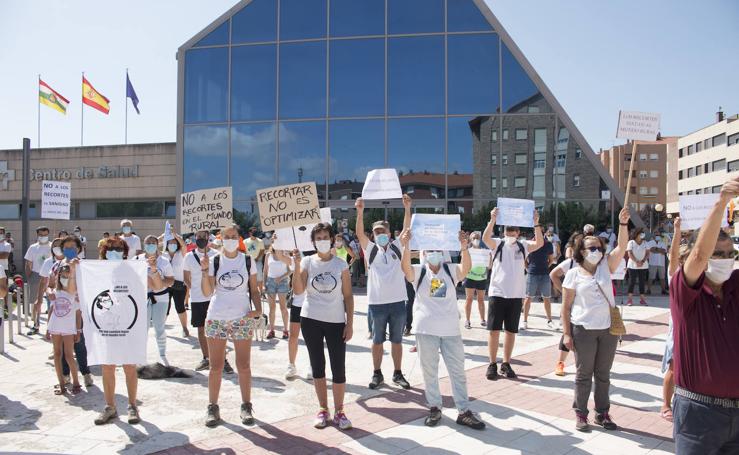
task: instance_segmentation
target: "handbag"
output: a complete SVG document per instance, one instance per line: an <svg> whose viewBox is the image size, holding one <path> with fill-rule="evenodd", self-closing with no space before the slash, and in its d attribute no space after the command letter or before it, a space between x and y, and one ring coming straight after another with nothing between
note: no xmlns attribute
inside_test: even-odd
<svg viewBox="0 0 739 455"><path fill-rule="evenodd" d="M609 334L616 336L622 336L626 334L626 330L620 311L617 306L610 306L609 300L607 296L600 285L596 279L596 284L599 290L605 299L609 307L610 313L610 321Z"/></svg>

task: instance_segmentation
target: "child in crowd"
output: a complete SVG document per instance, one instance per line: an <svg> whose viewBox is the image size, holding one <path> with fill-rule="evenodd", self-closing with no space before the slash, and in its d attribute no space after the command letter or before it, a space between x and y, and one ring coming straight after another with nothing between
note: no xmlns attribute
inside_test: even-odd
<svg viewBox="0 0 739 455"><path fill-rule="evenodd" d="M55 290L50 290L46 293L51 303L50 317L48 326L54 349L54 363L59 385L55 390L55 395L62 395L66 394L65 383L62 368L62 352L69 363L72 381L72 393L77 395L81 390L78 375L77 363L70 360L74 358L74 343L79 341L82 323L80 307L76 294L75 267L77 261L73 261L61 267L58 276Z"/></svg>

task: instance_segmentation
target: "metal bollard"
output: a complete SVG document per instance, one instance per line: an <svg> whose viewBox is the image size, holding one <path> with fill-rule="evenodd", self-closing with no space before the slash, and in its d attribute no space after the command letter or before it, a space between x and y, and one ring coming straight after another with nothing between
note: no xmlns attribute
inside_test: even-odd
<svg viewBox="0 0 739 455"><path fill-rule="evenodd" d="M12 344L14 339L13 329L12 306L12 294L9 294L9 298L6 301L6 305L8 316L7 320L8 322L8 342Z"/></svg>
<svg viewBox="0 0 739 455"><path fill-rule="evenodd" d="M30 310L31 308L30 304L27 299L23 298L24 318L24 323L26 328L30 328L30 324L29 322L31 318L32 314L30 314ZM20 302L20 290L16 289L17 295L17 301Z"/></svg>
<svg viewBox="0 0 739 455"><path fill-rule="evenodd" d="M5 336L4 329L5 319L4 314L0 314L0 354L5 353ZM6 299L0 299L0 312L6 308Z"/></svg>
<svg viewBox="0 0 739 455"><path fill-rule="evenodd" d="M21 306L20 302L16 301L16 313L17 317L16 320L17 326L17 330L18 336L22 334L21 313L22 306ZM11 310L12 312L12 307Z"/></svg>

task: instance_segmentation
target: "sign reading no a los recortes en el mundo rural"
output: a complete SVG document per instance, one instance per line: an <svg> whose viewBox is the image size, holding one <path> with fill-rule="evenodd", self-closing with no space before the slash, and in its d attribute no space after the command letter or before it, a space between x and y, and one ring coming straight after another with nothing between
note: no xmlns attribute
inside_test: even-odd
<svg viewBox="0 0 739 455"><path fill-rule="evenodd" d="M232 203L232 187L220 187L186 193L181 194L180 229L180 233L192 233L202 230L208 230L222 228L229 226L233 223Z"/></svg>
<svg viewBox="0 0 739 455"><path fill-rule="evenodd" d="M42 183L42 203L41 218L48 219L60 219L69 220L70 216L71 182L57 181L52 181L44 180Z"/></svg>
<svg viewBox="0 0 739 455"><path fill-rule="evenodd" d="M310 182L279 186L258 190L256 193L262 230L269 231L285 227L300 226L321 222L320 210L315 182Z"/></svg>
<svg viewBox="0 0 739 455"><path fill-rule="evenodd" d="M660 114L656 113L651 113L627 111L620 111L616 137L626 139L651 141L655 141L660 130Z"/></svg>

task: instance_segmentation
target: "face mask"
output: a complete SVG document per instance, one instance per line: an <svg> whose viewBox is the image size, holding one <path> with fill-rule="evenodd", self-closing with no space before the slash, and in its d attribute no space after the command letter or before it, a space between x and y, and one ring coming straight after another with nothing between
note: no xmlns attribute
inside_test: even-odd
<svg viewBox="0 0 739 455"><path fill-rule="evenodd" d="M52 250L53 255L56 256L62 256L63 254L61 248L57 247L53 247Z"/></svg>
<svg viewBox="0 0 739 455"><path fill-rule="evenodd" d="M554 229L552 226L549 226L547 230L549 231L547 232L553 233Z"/></svg>
<svg viewBox="0 0 739 455"><path fill-rule="evenodd" d="M515 244L517 240L517 237L513 236L509 236L507 235L506 234L505 239L506 244L511 245Z"/></svg>
<svg viewBox="0 0 739 455"><path fill-rule="evenodd" d="M124 226L123 228L122 226L122 231L124 234L128 234L131 233L132 229L130 226Z"/></svg>
<svg viewBox="0 0 739 455"><path fill-rule="evenodd" d="M389 236L386 234L380 234L376 236L376 242L379 246L384 247L389 243Z"/></svg>
<svg viewBox="0 0 739 455"><path fill-rule="evenodd" d="M148 255L152 255L156 254L157 249L157 245L155 244L145 244L144 247L145 253Z"/></svg>
<svg viewBox="0 0 739 455"><path fill-rule="evenodd" d="M168 243L167 248L170 253L174 253L177 251L178 247L178 245L176 244L169 244Z"/></svg>
<svg viewBox="0 0 739 455"><path fill-rule="evenodd" d="M553 236L551 235L547 235L546 238L551 242L553 240Z"/></svg>
<svg viewBox="0 0 739 455"><path fill-rule="evenodd" d="M600 251L589 251L585 259L587 262L594 265L600 262L604 254Z"/></svg>
<svg viewBox="0 0 739 455"><path fill-rule="evenodd" d="M709 259L707 269L705 273L706 277L712 282L717 284L721 284L728 280L733 271L734 259Z"/></svg>
<svg viewBox="0 0 739 455"><path fill-rule="evenodd" d="M319 240L314 242L317 250L320 254L321 253L325 254L329 252L331 248L331 241L329 240Z"/></svg>
<svg viewBox="0 0 739 455"><path fill-rule="evenodd" d="M236 239L225 239L221 242L223 242L223 247L225 251L231 253L237 250L238 249L239 241Z"/></svg>
<svg viewBox="0 0 739 455"><path fill-rule="evenodd" d="M472 241L472 245L476 248L478 248L480 245L480 240L478 239L473 239Z"/></svg>
<svg viewBox="0 0 739 455"><path fill-rule="evenodd" d="M613 229L611 228L609 228L605 231L609 234L611 234L613 231Z"/></svg>
<svg viewBox="0 0 739 455"><path fill-rule="evenodd" d="M81 232L79 231L75 231L74 234L76 237L80 237L81 236Z"/></svg>
<svg viewBox="0 0 739 455"><path fill-rule="evenodd" d="M197 238L195 244L196 242L196 246L200 249L203 250L207 247L208 243L208 240L203 238Z"/></svg>
<svg viewBox="0 0 739 455"><path fill-rule="evenodd" d="M639 238L643 240L644 238L645 240L646 235L645 233L641 233L639 236Z"/></svg>
<svg viewBox="0 0 739 455"><path fill-rule="evenodd" d="M63 251L63 255L64 255L66 259L70 260L76 258L78 253L76 248L64 248Z"/></svg>
<svg viewBox="0 0 739 455"><path fill-rule="evenodd" d="M110 250L106 252L106 259L115 261L118 260L122 260L123 258L123 253L118 251L117 251Z"/></svg>
<svg viewBox="0 0 739 455"><path fill-rule="evenodd" d="M426 255L426 259L428 263L432 266L437 266L442 262L443 258L443 257L442 253L438 252L431 252Z"/></svg>
<svg viewBox="0 0 739 455"><path fill-rule="evenodd" d="M67 287L69 282L69 278L60 277L60 284L65 288Z"/></svg>
<svg viewBox="0 0 739 455"><path fill-rule="evenodd" d="M39 236L38 238L38 242L42 244L44 244L48 242L49 238L48 236Z"/></svg>

